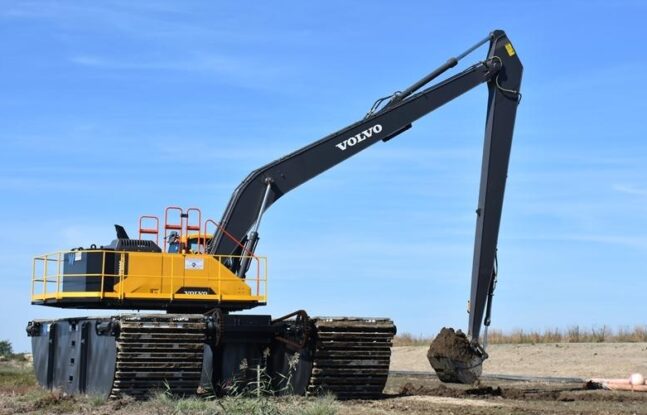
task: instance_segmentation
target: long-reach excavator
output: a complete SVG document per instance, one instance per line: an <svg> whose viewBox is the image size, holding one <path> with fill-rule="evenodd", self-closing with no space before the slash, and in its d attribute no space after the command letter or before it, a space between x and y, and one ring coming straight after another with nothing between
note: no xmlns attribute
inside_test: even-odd
<svg viewBox="0 0 647 415"><path fill-rule="evenodd" d="M406 89L379 99L361 120L252 172L235 190L220 222L204 220L199 209L167 208L163 219L153 216L140 217L138 239L131 239L124 228L116 224L117 238L107 246L80 248L35 257L32 280L32 304L63 308L153 310L159 313L118 314L108 317L87 317L29 321L27 331L31 338L36 376L41 385L71 393L85 393L108 396L131 395L141 397L161 388L177 394L194 394L201 387L211 387L217 393L225 393L233 386L258 381L261 374L271 380L276 391L309 395L329 390L340 398L374 397L381 394L387 378L395 326L388 318L310 317L303 309L282 317L233 313L267 304L267 260L255 254L263 213L279 198L314 177L376 143L387 142L412 127L413 122L481 84L487 84L489 91L474 250L468 333L471 354L468 364L451 356L436 356L432 363L442 379L463 381L477 377L486 354L479 341L482 323L488 326L496 274L496 249L516 111L520 98L522 63L504 31L496 30L465 52L453 58ZM467 55L489 42L487 58L432 86L427 84L454 66Z"/></svg>

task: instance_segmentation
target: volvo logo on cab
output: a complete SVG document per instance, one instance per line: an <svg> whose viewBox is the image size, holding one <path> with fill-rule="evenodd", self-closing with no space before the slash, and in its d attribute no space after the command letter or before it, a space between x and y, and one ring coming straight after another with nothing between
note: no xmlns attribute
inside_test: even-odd
<svg viewBox="0 0 647 415"><path fill-rule="evenodd" d="M352 147L368 138L372 137L373 134L379 134L382 130L381 124L377 124L365 130L356 135L346 139L342 142L336 144L336 147L340 149L341 151L345 151L349 146Z"/></svg>

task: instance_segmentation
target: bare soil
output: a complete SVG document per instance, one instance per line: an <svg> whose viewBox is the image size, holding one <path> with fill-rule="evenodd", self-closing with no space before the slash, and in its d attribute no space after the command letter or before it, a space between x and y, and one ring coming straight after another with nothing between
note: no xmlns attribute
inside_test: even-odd
<svg viewBox="0 0 647 415"><path fill-rule="evenodd" d="M344 403L342 414L379 414L383 413L404 414L471 414L488 415L511 414L647 414L647 394L626 392L621 393L601 390L587 390L584 384L555 384L523 382L490 382L476 386L448 384L442 384L434 379L391 377L387 385L387 392L391 393L390 398L380 401Z"/></svg>
<svg viewBox="0 0 647 415"><path fill-rule="evenodd" d="M540 376L556 376L590 378L597 377L624 377L635 372L647 374L647 343L559 343L555 344L520 344L490 345L487 351L490 357L483 364L483 374L502 374ZM392 348L391 370L406 371L432 371L426 356L427 346L408 346Z"/></svg>
<svg viewBox="0 0 647 415"><path fill-rule="evenodd" d="M426 356L427 346L393 347L391 371L412 371L416 376L390 376L385 392L389 398L379 401L343 403L341 414L466 414L470 415L533 414L647 414L647 393L589 390L584 382L562 383L483 381L478 385L443 384L429 374L431 370ZM487 349L490 357L484 364L484 375L501 374L524 376L574 377L586 379L594 377L625 377L634 372L647 373L647 343L565 343L555 344L492 345Z"/></svg>
<svg viewBox="0 0 647 415"><path fill-rule="evenodd" d="M389 376L383 399L348 401L331 404L325 403L313 412L312 399L301 398L290 401L278 401L267 407L275 414L290 414L305 413L353 415L384 414L464 414L471 415L534 414L647 414L647 393L588 390L584 382L562 383L483 381L477 385L445 385L430 375L430 368L426 356L427 346L414 347L397 347L393 349L392 371L413 371L413 373ZM488 351L491 357L485 364L483 373L541 376L582 377L624 377L633 372L647 373L647 343L598 343L582 344L492 345ZM124 400L103 402L91 397L67 397L43 391L33 384L33 378L15 368L0 368L0 406L0 415L19 414L95 414L99 415L214 414L215 403L205 404L193 401L171 403L158 400L138 402ZM225 413L267 413L255 404L242 412L229 410Z"/></svg>

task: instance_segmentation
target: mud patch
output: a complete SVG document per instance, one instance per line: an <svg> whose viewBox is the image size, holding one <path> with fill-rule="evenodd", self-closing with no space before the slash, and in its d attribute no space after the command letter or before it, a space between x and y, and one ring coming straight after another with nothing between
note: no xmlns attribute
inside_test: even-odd
<svg viewBox="0 0 647 415"><path fill-rule="evenodd" d="M400 394L406 396L433 396L455 398L494 399L503 399L533 401L549 401L568 402L581 401L628 402L647 402L647 394L638 393L605 391L598 390L594 391L586 389L585 385L577 385L554 387L548 385L535 387L521 387L481 386L469 388L448 387L442 384L436 387L418 386L407 382L400 390Z"/></svg>
<svg viewBox="0 0 647 415"><path fill-rule="evenodd" d="M482 398L493 397L500 397L503 393L503 389L499 387L491 387L489 386L463 389L448 387L444 385L440 385L436 387L415 386L411 383L407 383L401 388L400 393L407 396L414 396L418 395L433 396L457 398L476 397Z"/></svg>
<svg viewBox="0 0 647 415"><path fill-rule="evenodd" d="M421 386L417 387L412 384L408 383L401 388L401 393L405 395L424 395L448 397L461 398L477 398L481 399L494 398L499 398L521 400L540 400L563 401L575 400L562 394L566 392L583 390L578 388L563 390L557 390L538 388L508 388L485 386L481 386L463 389L448 387L444 385L440 385L432 388Z"/></svg>

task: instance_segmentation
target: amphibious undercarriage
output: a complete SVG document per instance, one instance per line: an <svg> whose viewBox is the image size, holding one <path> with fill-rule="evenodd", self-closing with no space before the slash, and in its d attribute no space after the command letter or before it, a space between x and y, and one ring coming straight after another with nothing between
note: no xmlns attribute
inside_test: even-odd
<svg viewBox="0 0 647 415"><path fill-rule="evenodd" d="M38 381L43 386L73 394L84 393L108 397L124 395L145 397L159 390L179 395L193 395L200 391L221 394L251 386L261 378L276 393L315 394L332 391L339 399L376 397L381 394L388 375L391 342L396 330L390 319L308 317L302 310L284 319L274 320L264 315L228 315L217 311L207 314L127 314L111 317L38 320L29 323L28 332L31 337L35 368Z"/></svg>

